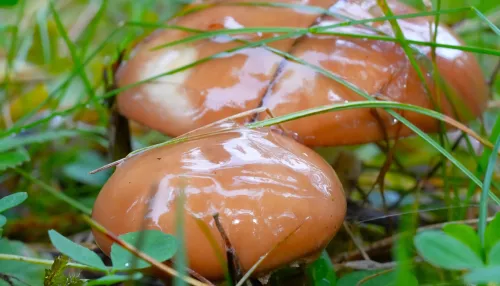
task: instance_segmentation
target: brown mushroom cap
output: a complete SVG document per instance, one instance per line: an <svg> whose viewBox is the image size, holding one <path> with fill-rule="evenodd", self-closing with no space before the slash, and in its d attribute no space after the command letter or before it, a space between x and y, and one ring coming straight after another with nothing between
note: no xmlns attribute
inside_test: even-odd
<svg viewBox="0 0 500 286"><path fill-rule="evenodd" d="M218 212L220 221L232 244L245 271L288 236L286 240L275 249L271 253L257 269L257 273L263 273L292 262L317 255L334 236L343 222L346 210L345 196L341 185L333 169L315 152L289 138L266 129L253 130L240 127L225 133L174 145L156 148L130 158L119 165L98 196L93 209L93 218L109 230L118 235L143 229L158 229L166 233L175 234L175 216L176 198L181 188L185 194L185 240L190 268L210 279L223 278L223 271L207 238L197 224L197 218L205 223L222 250L225 246L211 216ZM94 232L97 243L105 253L109 254L112 242L98 232Z"/></svg>
<svg viewBox="0 0 500 286"><path fill-rule="evenodd" d="M156 81L129 89L118 96L119 109L125 116L172 136L176 136L234 114L261 106L267 107L277 116L318 106L366 99L351 90L303 65L286 60L261 47L240 51L199 65L183 72L161 78ZM400 45L392 42L352 38L344 36L308 35L301 38L278 41L269 45L323 68L360 88L370 95L438 110L463 121L471 120L485 109L488 93L482 72L474 56L463 51L437 48L437 66L448 90L462 107L458 107L458 113L455 117L450 103L443 92L438 95L427 59L418 61L430 87L433 100L439 107L434 106L418 76ZM211 39L155 51L148 51L152 47L189 36L187 32L162 30L155 33L137 47L131 59L121 67L117 78L119 86L124 86L242 44L234 41L225 42L224 38ZM267 26L309 27L318 19L320 25L339 23L342 19L291 9L266 7L224 6L228 1L222 1L220 5L176 19L173 24L203 30L244 27ZM308 117L286 123L285 127L298 135L305 144L312 146L348 145L378 141L384 137L379 121L371 109L357 109ZM375 1L355 1L311 0L306 4L327 8L332 12L358 19L363 19L383 16ZM408 39L430 42L429 29L430 17L421 17L398 20L403 32ZM438 130L437 120L411 112L403 112L404 116L429 134ZM437 39L438 43L457 45L463 44L448 28L440 24ZM401 125L386 113L378 110L388 136L394 138ZM374 35L373 31L361 26L336 27L330 31ZM408 14L416 11L394 0L389 4L395 14ZM245 34L237 37L250 41L275 36L271 34ZM372 25L388 34L394 34L388 22L379 22ZM424 55L430 56L430 47L415 46ZM411 131L403 126L398 136L410 135ZM463 108L470 110L469 116L465 115ZM282 1L293 3L300 1Z"/></svg>
<svg viewBox="0 0 500 286"><path fill-rule="evenodd" d="M487 88L480 68L473 55L457 50L438 48L436 52L439 73L446 82L451 95L456 97L458 116L454 116L451 104L443 91L439 100L429 69L423 64L427 59L418 61L432 93L432 101L426 93L424 86L400 45L398 43L334 36L308 36L297 43L291 53L298 58L326 69L342 79L353 84L371 96L382 96L381 100L397 101L436 110L463 121L469 120L478 115L485 109L487 100ZM364 97L333 80L299 63L287 62L276 78L276 82L263 101L263 105L269 108L275 116L314 107L338 103L366 100ZM385 139L379 122L371 109L352 109L344 111L308 117L283 124L285 128L298 134L305 144L318 146L359 144ZM383 16L375 1L344 1L340 1L329 10L354 18L374 18ZM399 19L399 24L407 39L429 42L429 18L422 18ZM407 136L413 132L384 111L377 110L389 138L394 138L399 130L399 136ZM435 119L417 113L405 111L401 114L424 131L429 133L438 131L439 124ZM447 28L440 25L436 42L451 45L459 45L463 43ZM330 30L335 32L376 35L366 27L349 26ZM407 14L417 12L398 2L391 2L390 6L395 14ZM343 21L330 17L324 17L319 25L331 25ZM377 28L391 35L393 33L389 23L377 24ZM430 47L418 47L419 52L429 56L431 51ZM472 115L467 118L467 110Z"/></svg>
<svg viewBox="0 0 500 286"><path fill-rule="evenodd" d="M152 82L125 90L118 97L118 106L121 113L130 118L172 136L178 136L192 130L243 111L257 108L281 61L281 57L263 48L253 48L239 51L211 60L179 73L162 77ZM199 41L192 44L151 51L154 47L190 36L195 34L182 31L169 29L156 31L134 49L131 58L120 67L116 77L118 86L122 87L172 70L209 56L243 45L244 43L231 41L225 36ZM255 6L216 6L175 19L169 24L207 31L213 30L258 27L309 27L320 14L308 11L302 12L295 9ZM241 35L237 38L249 41L256 41L277 36L277 34L261 33ZM294 41L293 37L284 40L268 43L271 47L288 52ZM311 5L328 7L329 0L311 0ZM275 1L298 4L302 1ZM242 1L220 1L224 3Z"/></svg>

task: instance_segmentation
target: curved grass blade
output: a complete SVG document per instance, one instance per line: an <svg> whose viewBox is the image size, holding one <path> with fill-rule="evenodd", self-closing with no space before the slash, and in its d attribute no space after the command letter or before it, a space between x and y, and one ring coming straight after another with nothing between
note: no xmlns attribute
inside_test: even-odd
<svg viewBox="0 0 500 286"><path fill-rule="evenodd" d="M18 168L13 168L15 171L33 183L39 185L42 189L46 191L58 199L65 202L69 205L83 213L90 215L92 210L90 209L76 200L57 190L51 186L37 179L26 172Z"/></svg>
<svg viewBox="0 0 500 286"><path fill-rule="evenodd" d="M252 128L270 126L314 115L335 111L339 111L358 108L389 108L405 110L416 112L439 120L447 123L463 131L476 139L486 146L493 148L493 144L487 140L481 137L468 127L452 118L433 110L414 105L388 101L373 101L360 101L329 105L317 107L295 112L265 120L247 124L247 127Z"/></svg>
<svg viewBox="0 0 500 286"><path fill-rule="evenodd" d="M118 33L122 27L120 27L108 35L105 41L102 42L87 58L82 64L81 66L76 66L70 73L67 78L60 83L54 90L50 92L46 99L14 123L12 127L0 133L0 137L4 137L12 134L17 133L22 129L27 129L36 126L53 118L56 116L60 116L69 114L73 111L77 109L85 107L90 101L88 100L83 103L75 105L69 112L65 113L64 111L56 113L52 112L48 117L40 119L36 121L28 123L26 122L30 119L44 106L49 102L60 92L79 74L80 74L82 69L86 66L97 56L100 51L102 51L110 39L114 38Z"/></svg>
<svg viewBox="0 0 500 286"><path fill-rule="evenodd" d="M303 35L303 31L299 33L293 33L287 34L280 36L265 39L249 43L214 54L210 56L205 57L186 65L180 67L157 75L122 87L106 93L100 98L104 99L113 96L123 91L133 87L138 86L142 84L150 82L165 76L170 75L186 70L190 68L228 54L236 52L244 49L257 47L265 45L265 44L285 39L291 37Z"/></svg>
<svg viewBox="0 0 500 286"><path fill-rule="evenodd" d="M474 11L478 17L486 23L491 29L494 32L499 36L500 36L500 29L493 23L482 13L476 8L475 7L471 7L472 11Z"/></svg>
<svg viewBox="0 0 500 286"><path fill-rule="evenodd" d="M477 185L482 188L482 182L473 174L467 168L440 145L424 132L405 118L393 110L385 109L387 112L397 120L404 124L438 151L447 158L468 177ZM296 62L309 67L321 74L337 82L353 91L367 99L367 100L376 101L376 99L351 83L320 67L309 63L299 58L292 55L270 47L266 48L276 53ZM490 192L490 195L494 201L500 204L500 199Z"/></svg>
<svg viewBox="0 0 500 286"><path fill-rule="evenodd" d="M310 30L307 28L277 27L253 27L251 28L227 29L223 29L206 32L199 34L187 37L151 48L150 50L153 51L174 46L179 45L186 44L209 38L220 35L244 34L263 33L301 33L305 34Z"/></svg>
<svg viewBox="0 0 500 286"><path fill-rule="evenodd" d="M478 228L478 232L480 239L481 243L484 248L485 242L485 236L487 220L488 210L488 195L490 192L490 186L492 181L493 173L496 167L497 156L497 152L500 148L500 136L498 136L493 150L489 158L484 180L480 201L479 217Z"/></svg>

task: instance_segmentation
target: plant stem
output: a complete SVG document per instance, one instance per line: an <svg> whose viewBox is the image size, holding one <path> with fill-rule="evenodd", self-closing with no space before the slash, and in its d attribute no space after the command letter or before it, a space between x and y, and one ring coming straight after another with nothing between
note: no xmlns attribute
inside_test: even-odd
<svg viewBox="0 0 500 286"><path fill-rule="evenodd" d="M52 260L35 258L16 255L6 254L0 254L0 260L16 261L25 262L32 264L42 265L51 267L50 266L55 262ZM98 272L104 273L108 273L108 270L105 270L96 268L82 264L76 263L69 263L68 262L67 267Z"/></svg>
<svg viewBox="0 0 500 286"><path fill-rule="evenodd" d="M86 215L82 215L82 217L91 227L99 232L135 256L144 260L153 266L154 268L172 276L181 278L189 284L195 286L214 286L211 282L207 280L202 282L187 276L180 276L178 272L170 267L156 260L150 256L142 252L132 245L122 240L114 234L108 231L105 227L101 225L90 217Z"/></svg>

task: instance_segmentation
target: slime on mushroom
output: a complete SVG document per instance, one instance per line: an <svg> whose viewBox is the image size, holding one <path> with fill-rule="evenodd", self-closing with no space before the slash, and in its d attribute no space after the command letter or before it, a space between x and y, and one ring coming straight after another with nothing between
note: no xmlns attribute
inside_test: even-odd
<svg viewBox="0 0 500 286"><path fill-rule="evenodd" d="M125 90L118 97L119 110L126 117L173 137L235 114L262 106L268 108L275 117L314 107L338 103L366 100L363 96L307 66L287 60L260 46L228 53L175 74L169 75ZM436 86L430 64L430 47L415 45L417 59L431 93L427 95L425 86L412 66L399 43L338 35L308 34L302 37L282 39L266 45L317 66L354 85L367 94L380 100L391 100L437 110L460 121L468 121L482 113L486 106L488 89L477 61L472 54L447 48L436 48L437 71L444 81L444 86ZM368 23L372 28L359 25L330 28L324 27L343 22L342 18L322 15L316 11L286 8L226 5L235 1L221 1L215 6L174 19L171 24L202 30L212 30L215 25L226 29L260 27L291 27L306 28L313 25L325 28L323 32L348 33L370 36L378 35L372 27L389 36L394 35L388 22ZM307 146L332 146L361 144L384 139L384 131L389 138L410 136L412 132L382 110L377 110L381 123L370 109L353 109L307 117L285 123L285 129L298 135ZM128 60L122 64L117 75L117 83L121 87L173 70L198 60L246 44L238 41L221 41L219 37L153 50L158 46L194 35L195 34L176 30L158 30L137 46ZM375 0L363 1L345 1L311 1L307 3L353 19L366 19L384 16ZM406 38L426 42L431 41L429 24L433 18L418 17L397 20ZM407 110L402 115L426 133L439 131L439 124L436 120ZM462 41L443 25L438 25L437 44L461 45ZM230 36L252 42L278 36L273 33L253 33ZM388 1L395 15L414 13L418 11L396 1ZM276 1L286 3L299 4L299 1ZM263 114L255 119L263 119Z"/></svg>
<svg viewBox="0 0 500 286"><path fill-rule="evenodd" d="M255 130L239 126L234 123L223 123L225 129L231 124L234 128L230 131L200 139L152 149L132 157L119 164L111 177L98 195L93 211L93 218L110 231L118 235L143 229L157 229L167 233L175 234L175 199L181 189L185 195L185 242L190 268L209 279L222 279L224 273L207 238L195 221L200 219L209 226L212 235L224 250L223 241L214 223L213 215L218 213L220 221L241 263L243 270L247 271L264 255L273 250L257 269L256 276L297 261L308 260L317 256L334 236L342 224L346 211L346 201L342 186L331 166L315 152L291 139L265 128ZM109 254L111 241L98 232L94 232L97 243L105 253ZM159 186L150 193L152 184Z"/></svg>
<svg viewBox="0 0 500 286"><path fill-rule="evenodd" d="M174 199L181 184L187 197L185 230L189 267L210 279L221 279L223 274L214 253L194 219L200 219L209 225L212 235L223 245L211 215L217 213L245 271L287 236L292 235L265 259L254 274L259 275L296 261L313 256L323 249L338 231L346 212L345 194L334 170L315 152L291 139L268 129L251 130L235 124L233 130L204 138L152 149L129 158L118 165L115 172L103 188L95 203L93 218L117 235L140 230L144 227L174 233ZM124 116L171 136L178 136L230 116L259 107L265 107L278 116L313 107L340 102L365 100L362 96L308 67L286 60L261 46L226 54L190 68L125 90L118 97L118 108ZM442 93L438 93L430 70L421 65L431 92L429 96L399 44L377 40L357 39L339 35L306 35L267 43L270 47L285 52L324 69L354 85L370 95L434 109L433 101L442 103L438 107L443 113L462 121L468 120L484 111L487 95L487 89L477 62L469 53L448 49L437 48L437 67L447 87L470 110L471 118L460 111L455 115L452 111L452 103ZM136 46L128 60L122 63L116 77L118 86L123 87L189 64L198 60L244 44L223 36L156 50L151 49L195 34L176 30L158 30ZM176 18L170 24L203 30L283 26L305 28L315 25L323 27L342 22L339 18L299 9L269 7L224 5L234 1L221 1L212 7ZM285 129L294 132L307 146L334 146L366 143L383 139L384 132L390 137L396 136L399 125L387 113L379 111L385 131L380 130L379 122L369 110L346 110L339 112L312 116L284 123ZM364 19L383 16L375 1L340 1L310 0L308 4L357 19ZM420 17L398 20L405 36L412 40L429 41L429 18ZM403 116L427 133L439 130L436 120L406 111ZM445 26L440 25L437 42L458 45L462 42ZM333 28L325 31L375 35L372 29L357 25ZM252 42L278 36L271 32L230 36ZM389 1L394 14L408 14L416 11L396 1ZM95 232L97 244L108 254L112 242ZM392 36L390 23L378 22L370 25ZM415 46L424 55L429 55L429 47ZM408 136L411 132L403 126L398 136ZM208 131L234 124L226 122ZM298 4L303 1L275 1ZM258 121L265 115L252 118Z"/></svg>

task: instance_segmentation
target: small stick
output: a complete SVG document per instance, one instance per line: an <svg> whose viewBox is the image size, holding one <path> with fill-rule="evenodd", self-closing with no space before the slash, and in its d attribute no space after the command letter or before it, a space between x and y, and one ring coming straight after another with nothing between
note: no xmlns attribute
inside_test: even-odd
<svg viewBox="0 0 500 286"><path fill-rule="evenodd" d="M395 240L399 238L401 234L395 234L395 235L385 238L375 242L364 249L365 252L369 252L383 248L391 246ZM420 227L418 228L416 232L421 232L427 230L433 230L441 228L447 224L454 223L459 223L463 224L470 225L475 228L479 219L469 219L467 220L453 221L436 224ZM335 264L343 261L349 260L360 255L362 255L361 251L357 250L358 251L351 251L342 253L333 258L331 262ZM487 223L493 220L494 216L487 218Z"/></svg>
<svg viewBox="0 0 500 286"><path fill-rule="evenodd" d="M262 107L246 111L240 113L220 120L190 131L179 136L166 142L170 142L172 140L176 141L181 142L188 139L192 139L203 138L206 134L196 135L190 138L187 138L188 135L200 130L208 128L229 120L235 119L264 111L267 108ZM115 166L123 162L127 159L143 152L154 148L160 146L165 143L164 142L131 152L127 156L123 158L105 165L89 172L89 174L94 174L101 171ZM225 129L220 131L224 132L232 129ZM218 134L221 132L214 132L214 134Z"/></svg>
<svg viewBox="0 0 500 286"><path fill-rule="evenodd" d="M136 256L144 260L150 264L155 268L159 270L172 276L178 277L182 279L186 282L194 286L208 286L206 285L214 286L212 283L208 284L197 280L190 277L181 277L177 271L166 265L158 261L146 254L142 252L132 245L122 240L114 234L110 232L105 228L101 225L86 215L82 215L83 219L91 226L111 240L119 245Z"/></svg>
<svg viewBox="0 0 500 286"><path fill-rule="evenodd" d="M372 261L371 259L365 251L362 245L361 244L354 235L350 228L346 222L344 222L343 225L346 231L353 241L354 243L361 253L364 259L368 261Z"/></svg>
<svg viewBox="0 0 500 286"><path fill-rule="evenodd" d="M275 118L275 117L272 112L269 108L265 108L265 111L270 118ZM281 132L288 133L288 131L283 127L281 123L277 124L277 126L283 131Z"/></svg>
<svg viewBox="0 0 500 286"><path fill-rule="evenodd" d="M224 241L226 250L226 255L228 262L229 270L229 274L232 280L233 284L240 280L243 274L242 273L241 265L237 256L236 252L231 243L224 229L219 220L219 214L217 213L213 215L216 226L220 234Z"/></svg>

